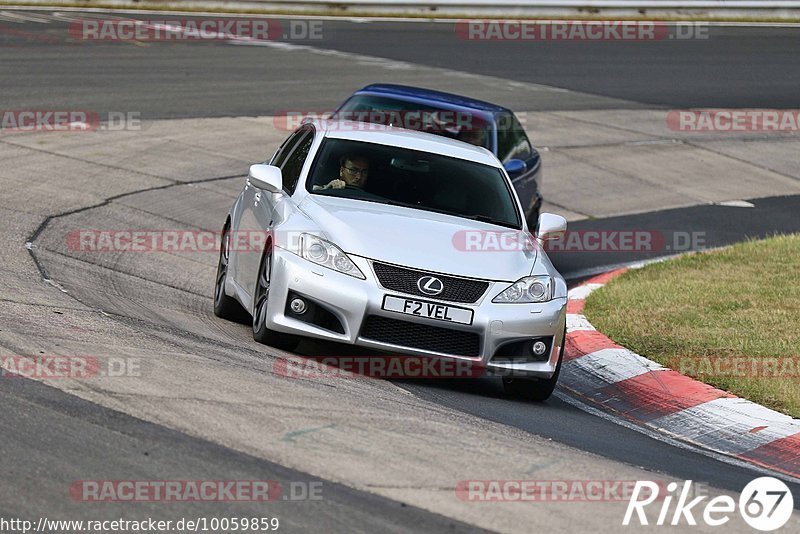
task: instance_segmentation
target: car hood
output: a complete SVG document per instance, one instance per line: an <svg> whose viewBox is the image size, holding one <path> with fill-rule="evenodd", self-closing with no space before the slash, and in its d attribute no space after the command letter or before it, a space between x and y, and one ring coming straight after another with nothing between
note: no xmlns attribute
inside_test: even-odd
<svg viewBox="0 0 800 534"><path fill-rule="evenodd" d="M442 214L409 208L343 198L309 195L300 204L301 210L319 226L325 237L350 254L394 264L442 273L482 279L512 282L531 273L538 253L538 246L530 246L531 240L529 234L500 226Z"/></svg>

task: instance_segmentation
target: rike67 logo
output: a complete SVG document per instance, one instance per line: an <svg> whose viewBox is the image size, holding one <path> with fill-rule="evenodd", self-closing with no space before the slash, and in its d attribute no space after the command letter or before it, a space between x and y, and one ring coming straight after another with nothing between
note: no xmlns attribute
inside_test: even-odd
<svg viewBox="0 0 800 534"><path fill-rule="evenodd" d="M650 520L645 509L651 504L659 500L660 506L655 525L683 525L696 526L699 518L708 526L716 527L727 524L737 509L737 504L733 497L726 495L717 496L705 502L708 496L704 495L698 496L690 500L692 493L692 480L686 480L681 488L675 481L666 485L666 495L662 495L658 484L650 481L637 481L628 505L622 524L627 527L637 520L640 525L648 525ZM761 477L747 483L738 499L738 512L751 528L761 531L773 531L785 525L790 519L794 508L793 497L787 485L774 477Z"/></svg>

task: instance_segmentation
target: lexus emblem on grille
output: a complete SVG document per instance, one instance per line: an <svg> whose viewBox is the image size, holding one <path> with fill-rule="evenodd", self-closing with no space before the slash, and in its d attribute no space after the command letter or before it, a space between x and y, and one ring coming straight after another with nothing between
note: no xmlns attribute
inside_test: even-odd
<svg viewBox="0 0 800 534"><path fill-rule="evenodd" d="M431 276L425 276L418 279L417 285L420 291L428 295L437 295L441 293L444 289L443 282L439 279L435 277Z"/></svg>

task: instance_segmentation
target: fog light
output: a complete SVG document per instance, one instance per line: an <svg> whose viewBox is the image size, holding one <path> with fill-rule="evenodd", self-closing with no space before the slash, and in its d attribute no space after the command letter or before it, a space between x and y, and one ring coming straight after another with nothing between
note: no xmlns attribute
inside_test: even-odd
<svg viewBox="0 0 800 534"><path fill-rule="evenodd" d="M298 314L302 314L306 311L307 307L305 301L299 298L294 298L290 303L290 307L293 313Z"/></svg>
<svg viewBox="0 0 800 534"><path fill-rule="evenodd" d="M532 351L534 355L540 356L544 354L546 350L547 347L545 343L541 341L537 341L535 342L534 342L531 348Z"/></svg>

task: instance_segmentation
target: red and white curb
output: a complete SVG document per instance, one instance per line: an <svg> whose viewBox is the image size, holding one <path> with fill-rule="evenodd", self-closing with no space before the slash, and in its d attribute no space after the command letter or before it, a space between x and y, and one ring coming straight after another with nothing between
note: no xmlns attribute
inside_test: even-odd
<svg viewBox="0 0 800 534"><path fill-rule="evenodd" d="M585 402L613 412L634 423L700 447L800 479L800 421L703 383L664 367L617 344L594 328L582 313L584 302L590 293L627 270L623 268L591 278L569 291L566 340L561 385Z"/></svg>

